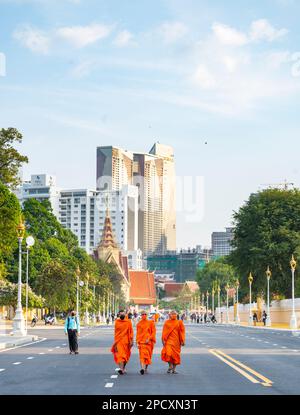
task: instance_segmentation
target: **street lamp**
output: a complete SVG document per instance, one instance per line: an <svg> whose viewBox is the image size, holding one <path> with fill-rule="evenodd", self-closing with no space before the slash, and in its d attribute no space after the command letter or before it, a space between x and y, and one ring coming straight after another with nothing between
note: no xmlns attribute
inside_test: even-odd
<svg viewBox="0 0 300 415"><path fill-rule="evenodd" d="M267 271L266 269L267 283L267 311L266 326L271 326L270 306L270 297L269 282L272 274L270 269L268 265Z"/></svg>
<svg viewBox="0 0 300 415"><path fill-rule="evenodd" d="M253 277L251 271L248 278L249 286L249 312L248 325L253 325L253 321L252 312L251 307L252 309L252 287Z"/></svg>
<svg viewBox="0 0 300 415"><path fill-rule="evenodd" d="M236 323L239 323L240 322L239 311L239 301L238 292L240 284L239 285L239 281L237 278L236 283L236 308L237 306L236 311Z"/></svg>
<svg viewBox="0 0 300 415"><path fill-rule="evenodd" d="M228 296L229 286L228 281L225 287L226 293L226 323L229 323L229 316L228 303L229 299Z"/></svg>
<svg viewBox="0 0 300 415"><path fill-rule="evenodd" d="M206 313L208 316L208 311L209 305L208 300L209 296L209 292L207 290L206 295L206 300L207 298L206 305Z"/></svg>
<svg viewBox="0 0 300 415"><path fill-rule="evenodd" d="M89 325L89 316L88 307L86 304L85 319L85 324L88 325ZM89 276L88 272L86 272L86 294L88 294L88 284Z"/></svg>
<svg viewBox="0 0 300 415"><path fill-rule="evenodd" d="M295 277L295 272L297 264L296 260L295 260L293 254L290 262L292 274L292 313L290 321L290 328L293 329L297 329L298 326L297 321L297 317L295 311L295 297L294 293L295 283L294 285Z"/></svg>
<svg viewBox="0 0 300 415"><path fill-rule="evenodd" d="M103 293L103 297L102 312L102 320L104 324L105 321L105 313L106 309L105 298L106 291L104 288Z"/></svg>
<svg viewBox="0 0 300 415"><path fill-rule="evenodd" d="M16 312L13 321L13 335L18 335L22 336L26 335L26 333L22 308L21 298L22 292L22 242L24 237L25 231L25 226L21 219L17 229L17 234L19 246L19 257L18 280L18 286L17 307Z"/></svg>
<svg viewBox="0 0 300 415"><path fill-rule="evenodd" d="M214 286L213 284L212 291L212 313L214 316L214 299L215 291Z"/></svg>
<svg viewBox="0 0 300 415"><path fill-rule="evenodd" d="M76 313L79 318L79 277L81 272L79 266L77 266L76 271L77 286L76 293Z"/></svg>
<svg viewBox="0 0 300 415"><path fill-rule="evenodd" d="M26 249L27 247L26 254L26 332L27 334L28 320L28 293L29 275L29 252L30 248L34 245L35 241L35 240L32 236L28 236L26 239Z"/></svg>
<svg viewBox="0 0 300 415"><path fill-rule="evenodd" d="M217 288L218 298L218 308L219 312L218 315L219 313L218 319L220 323L221 321L221 317L220 302L220 295L221 289L219 283Z"/></svg>
<svg viewBox="0 0 300 415"><path fill-rule="evenodd" d="M94 284L93 291L93 303L94 301L93 308L93 324L97 323L96 322L95 304L96 302L96 295L95 290L96 286Z"/></svg>

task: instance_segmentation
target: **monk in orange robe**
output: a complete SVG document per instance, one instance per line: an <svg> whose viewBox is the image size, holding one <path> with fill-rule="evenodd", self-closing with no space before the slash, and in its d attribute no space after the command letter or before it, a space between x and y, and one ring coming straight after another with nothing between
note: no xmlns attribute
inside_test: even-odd
<svg viewBox="0 0 300 415"><path fill-rule="evenodd" d="M137 325L136 343L138 347L141 367L140 373L143 375L147 372L148 367L152 362L152 357L155 341L156 343L156 330L155 325L153 320L147 320L147 311L141 311L141 319Z"/></svg>
<svg viewBox="0 0 300 415"><path fill-rule="evenodd" d="M118 373L122 376L125 372L125 367L129 360L131 355L131 349L133 345L133 332L132 323L130 319L125 319L126 316L124 310L119 311L119 318L115 321L115 325L114 344L112 345L111 352L113 353L115 362L119 365Z"/></svg>
<svg viewBox="0 0 300 415"><path fill-rule="evenodd" d="M177 374L176 370L176 366L181 363L180 352L181 354L181 346L185 346L185 328L182 320L177 320L177 312L173 310L170 314L170 319L165 322L163 327L162 336L163 350L162 348L161 356L162 360L168 363L169 367L167 373Z"/></svg>

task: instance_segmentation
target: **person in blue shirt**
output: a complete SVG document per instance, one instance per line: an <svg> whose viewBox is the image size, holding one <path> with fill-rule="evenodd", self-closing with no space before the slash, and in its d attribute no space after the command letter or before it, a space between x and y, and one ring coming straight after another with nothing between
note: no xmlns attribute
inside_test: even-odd
<svg viewBox="0 0 300 415"><path fill-rule="evenodd" d="M64 330L65 330L65 334L68 335L69 346L70 350L70 354L75 353L73 354L78 354L78 337L80 333L80 323L79 319L76 315L76 311L71 311L65 321Z"/></svg>

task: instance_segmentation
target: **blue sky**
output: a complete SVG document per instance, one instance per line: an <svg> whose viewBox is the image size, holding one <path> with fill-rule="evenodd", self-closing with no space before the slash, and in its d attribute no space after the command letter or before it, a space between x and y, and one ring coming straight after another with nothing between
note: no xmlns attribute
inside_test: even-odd
<svg viewBox="0 0 300 415"><path fill-rule="evenodd" d="M95 187L95 149L97 145L115 145L129 150L148 151L156 140L174 146L177 176L204 177L204 214L200 222L189 222L185 213L178 213L178 247L209 245L211 232L230 225L232 212L237 209L249 195L265 183L279 183L286 179L298 186L300 181L299 158L300 42L300 2L296 0L207 1L193 0L0 0L0 52L6 56L6 76L0 76L0 127L14 126L24 134L21 150L29 156L31 162L24 169L25 178L34 173L55 173L60 187Z"/></svg>

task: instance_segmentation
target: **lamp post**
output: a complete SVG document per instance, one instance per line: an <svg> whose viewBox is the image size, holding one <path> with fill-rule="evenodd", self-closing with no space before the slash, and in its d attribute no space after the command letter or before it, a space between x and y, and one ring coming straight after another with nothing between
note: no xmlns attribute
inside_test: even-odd
<svg viewBox="0 0 300 415"><path fill-rule="evenodd" d="M294 294L295 288L295 272L297 264L296 259L295 261L294 256L292 256L292 258L290 262L292 275L292 313L290 321L290 328L293 329L297 329L298 324L297 323L297 317L295 311L295 292Z"/></svg>
<svg viewBox="0 0 300 415"><path fill-rule="evenodd" d="M93 307L93 324L96 324L96 315L95 311L96 299L96 295L95 291L96 287L94 284L93 289L93 304L94 302Z"/></svg>
<svg viewBox="0 0 300 415"><path fill-rule="evenodd" d="M212 290L212 313L214 316L214 300L215 290L213 285Z"/></svg>
<svg viewBox="0 0 300 415"><path fill-rule="evenodd" d="M79 281L80 271L81 273L79 266L77 266L76 273L77 284L76 297L76 313L79 318Z"/></svg>
<svg viewBox="0 0 300 415"><path fill-rule="evenodd" d="M252 326L253 325L252 308L252 287L253 277L251 271L248 278L249 286L249 310L248 325Z"/></svg>
<svg viewBox="0 0 300 415"><path fill-rule="evenodd" d="M206 291L206 313L208 316L208 301L209 293L210 292Z"/></svg>
<svg viewBox="0 0 300 415"><path fill-rule="evenodd" d="M89 325L89 316L88 307L86 304L85 319L85 324L88 325ZM90 274L86 273L86 280L87 278L86 285L86 294L88 294L88 285L89 275Z"/></svg>
<svg viewBox="0 0 300 415"><path fill-rule="evenodd" d="M225 287L226 293L226 323L229 323L229 319L228 300L229 302L228 295L229 287L228 282Z"/></svg>
<svg viewBox="0 0 300 415"><path fill-rule="evenodd" d="M33 237L32 236L28 236L26 239L26 281L26 323L26 332L27 334L28 320L28 293L29 275L29 252L30 248L34 245L35 241Z"/></svg>
<svg viewBox="0 0 300 415"><path fill-rule="evenodd" d="M220 302L220 293L221 289L219 283L217 288L218 298L218 311L219 309L218 317L218 321L221 322L221 317Z"/></svg>
<svg viewBox="0 0 300 415"><path fill-rule="evenodd" d="M272 274L270 269L268 265L267 271L266 269L267 283L267 311L266 326L270 327L271 325L270 307L270 294L269 285L270 279Z"/></svg>
<svg viewBox="0 0 300 415"><path fill-rule="evenodd" d="M24 237L25 231L25 227L24 223L20 220L20 222L17 228L17 234L19 246L19 257L18 280L18 286L17 307L16 312L13 321L13 335L18 335L22 336L26 335L25 325L23 313L21 300L22 292L22 242Z"/></svg>
<svg viewBox="0 0 300 415"><path fill-rule="evenodd" d="M239 323L240 322L239 311L239 301L238 292L240 284L239 285L239 281L237 278L236 283L236 323Z"/></svg>
<svg viewBox="0 0 300 415"><path fill-rule="evenodd" d="M102 311L102 320L104 324L105 321L105 312L106 308L105 299L106 292L104 288L103 294L103 298Z"/></svg>

